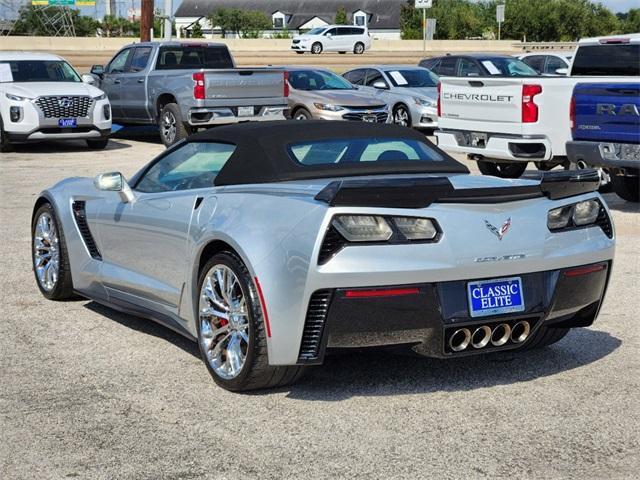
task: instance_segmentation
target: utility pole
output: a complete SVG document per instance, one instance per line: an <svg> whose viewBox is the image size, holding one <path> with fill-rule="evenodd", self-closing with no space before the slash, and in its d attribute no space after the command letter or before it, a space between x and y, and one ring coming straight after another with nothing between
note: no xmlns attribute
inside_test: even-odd
<svg viewBox="0 0 640 480"><path fill-rule="evenodd" d="M164 40L171 40L172 34L172 20L173 0L164 0Z"/></svg>
<svg viewBox="0 0 640 480"><path fill-rule="evenodd" d="M154 11L154 4L153 0L141 0L141 7L140 30L140 40L143 42L151 40L151 30L153 25Z"/></svg>

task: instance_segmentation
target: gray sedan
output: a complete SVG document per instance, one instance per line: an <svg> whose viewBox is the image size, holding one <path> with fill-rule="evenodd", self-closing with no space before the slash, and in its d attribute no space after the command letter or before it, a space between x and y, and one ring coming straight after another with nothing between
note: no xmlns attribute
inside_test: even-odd
<svg viewBox="0 0 640 480"><path fill-rule="evenodd" d="M289 107L292 119L299 120L319 119L326 120L342 120L363 121L377 123L386 123L391 121L390 112L385 99L381 96L358 90L348 82L339 76L327 70L307 67L291 67L287 69L290 88L289 97Z"/></svg>
<svg viewBox="0 0 640 480"><path fill-rule="evenodd" d="M393 117L393 122L400 125L418 128L432 129L437 127L437 89L438 77L432 72L426 68L401 65L387 65L374 67L362 67L345 72L342 76L363 91L367 92L387 102L391 106Z"/></svg>

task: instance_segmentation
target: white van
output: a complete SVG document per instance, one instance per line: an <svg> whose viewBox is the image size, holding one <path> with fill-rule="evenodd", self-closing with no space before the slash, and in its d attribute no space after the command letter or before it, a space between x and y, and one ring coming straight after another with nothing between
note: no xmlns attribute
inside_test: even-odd
<svg viewBox="0 0 640 480"><path fill-rule="evenodd" d="M310 52L313 54L319 54L325 51L337 52L341 53L352 52L355 54L362 54L371 47L371 39L369 34L367 28L363 27L342 25L330 25L328 26L315 28L304 34L293 38L291 48L299 54Z"/></svg>

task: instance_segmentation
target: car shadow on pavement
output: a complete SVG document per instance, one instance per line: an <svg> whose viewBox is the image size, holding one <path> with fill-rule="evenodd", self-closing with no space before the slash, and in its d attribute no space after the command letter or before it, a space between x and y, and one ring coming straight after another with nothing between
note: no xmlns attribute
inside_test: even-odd
<svg viewBox="0 0 640 480"><path fill-rule="evenodd" d="M160 338L176 346L185 352L190 354L199 359L200 355L196 342L192 341L164 326L151 320L120 312L116 310L93 301L84 304L84 307L94 312L118 323L123 326L144 334Z"/></svg>
<svg viewBox="0 0 640 480"><path fill-rule="evenodd" d="M289 392L287 397L293 399L323 401L338 401L360 396L378 396L441 392L457 392L530 381L588 365L601 359L616 350L623 342L606 332L581 328L574 329L561 341L554 345L537 350L522 352L508 352L449 359L437 359L398 355L387 351L374 350L327 356L323 365L311 369L295 384L287 388Z"/></svg>
<svg viewBox="0 0 640 480"><path fill-rule="evenodd" d="M131 148L131 145L116 141L112 138L110 138L106 148L103 150L97 150L89 149L85 141L81 140L49 141L45 142L18 144L11 145L16 153L26 153L30 154L37 153L52 153L85 151L89 153L97 153L109 150L115 150Z"/></svg>
<svg viewBox="0 0 640 480"><path fill-rule="evenodd" d="M604 195L605 200L609 208L616 211L634 213L640 213L640 204L626 201L618 196L614 193Z"/></svg>

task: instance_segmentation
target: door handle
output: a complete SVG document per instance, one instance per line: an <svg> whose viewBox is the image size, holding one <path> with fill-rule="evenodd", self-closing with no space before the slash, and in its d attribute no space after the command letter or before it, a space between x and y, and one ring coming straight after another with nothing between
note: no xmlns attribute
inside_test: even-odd
<svg viewBox="0 0 640 480"><path fill-rule="evenodd" d="M143 78L141 78L136 81L139 83L144 83L145 79Z"/></svg>
<svg viewBox="0 0 640 480"><path fill-rule="evenodd" d="M121 82L121 80L117 79L115 79L113 83L116 84L120 84Z"/></svg>

